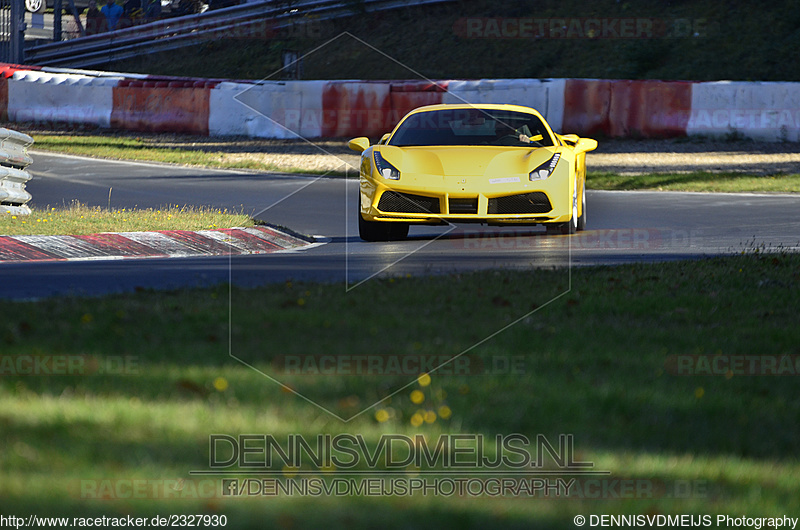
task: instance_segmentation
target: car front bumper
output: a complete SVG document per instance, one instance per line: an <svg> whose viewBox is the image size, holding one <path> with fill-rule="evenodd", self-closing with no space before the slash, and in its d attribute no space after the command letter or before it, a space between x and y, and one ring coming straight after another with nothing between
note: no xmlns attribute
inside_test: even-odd
<svg viewBox="0 0 800 530"><path fill-rule="evenodd" d="M470 186L467 182L463 185L421 186L415 183L422 179L406 179L409 183L391 181L381 178L367 178L362 175L360 181L360 211L363 218L368 221L402 222L420 224L471 223L498 224L524 224L557 223L569 221L572 214L572 189L567 171L560 175L554 175L543 181L527 182L527 176L510 177L515 181L494 185Z"/></svg>

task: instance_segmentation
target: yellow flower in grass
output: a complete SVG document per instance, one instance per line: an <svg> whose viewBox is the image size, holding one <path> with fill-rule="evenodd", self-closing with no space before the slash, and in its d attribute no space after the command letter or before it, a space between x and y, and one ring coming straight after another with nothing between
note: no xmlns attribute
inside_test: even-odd
<svg viewBox="0 0 800 530"><path fill-rule="evenodd" d="M214 388L218 391L222 392L226 390L227 389L229 385L226 379L222 377L218 377L214 380L213 384Z"/></svg>
<svg viewBox="0 0 800 530"><path fill-rule="evenodd" d="M424 373L419 376L417 380L420 386L424 387L429 386L431 382L431 378L429 374L428 373Z"/></svg>

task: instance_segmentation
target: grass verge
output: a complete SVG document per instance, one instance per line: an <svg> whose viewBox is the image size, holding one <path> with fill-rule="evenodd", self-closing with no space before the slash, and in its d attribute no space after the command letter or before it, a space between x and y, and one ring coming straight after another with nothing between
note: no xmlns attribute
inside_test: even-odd
<svg viewBox="0 0 800 530"><path fill-rule="evenodd" d="M35 134L35 149L76 155L123 160L135 160L228 169L243 169L291 173L344 175L344 171L338 172L315 168L302 168L262 161L252 157L247 157L240 154L214 150L203 145L195 145L184 147L165 147L159 144L159 138L152 136L136 136L122 133L112 135L70 134Z"/></svg>
<svg viewBox="0 0 800 530"><path fill-rule="evenodd" d="M665 173L656 173L637 175L622 175L605 172L591 172L587 173L587 188L598 190L654 190L708 192L800 192L800 174L779 174L764 176L758 176L732 172L717 173L713 172L697 172L673 174Z"/></svg>
<svg viewBox="0 0 800 530"><path fill-rule="evenodd" d="M567 270L494 271L438 277L378 279L345 293L344 285L287 283L251 290L224 287L166 293L146 292L89 299L66 298L4 303L0 389L0 469L0 513L64 516L203 514L226 515L233 528L262 528L265 519L287 527L366 528L487 528L574 528L572 517L578 514L746 514L751 517L798 513L797 485L800 402L796 398L796 376L749 376L737 370L681 375L673 373L675 355L744 356L799 353L800 331L796 324L800 255L752 255L694 261L573 269L570 292L547 306L547 301L567 291ZM380 434L422 434L431 439L445 433L546 435L573 434L579 459L612 472L611 480L630 479L669 486L642 495L612 487L567 500L557 497L422 496L268 497L246 499L222 497L220 478L211 479L211 491L187 471L207 468L210 433L275 435L362 434L373 451ZM294 355L449 355L459 353L516 321L502 333L470 350L465 358L481 369L464 376L436 373L424 384L413 376L278 375L281 359ZM349 416L377 401L381 404L345 424L285 390L290 388L337 414ZM231 358L230 352L261 370L278 376L285 388ZM70 374L62 368L74 359L82 369ZM19 362L47 356L40 364Z"/></svg>
<svg viewBox="0 0 800 530"><path fill-rule="evenodd" d="M132 232L166 230L201 230L251 226L255 223L249 216L241 213L230 212L226 209L217 209L175 205L167 205L160 209L106 209L74 203L66 208L56 208L32 209L31 215L0 214L0 235L80 235L107 232Z"/></svg>

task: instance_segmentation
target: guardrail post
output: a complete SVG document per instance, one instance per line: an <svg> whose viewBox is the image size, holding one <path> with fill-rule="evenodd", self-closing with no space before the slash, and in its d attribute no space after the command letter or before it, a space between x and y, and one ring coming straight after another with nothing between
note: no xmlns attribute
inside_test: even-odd
<svg viewBox="0 0 800 530"><path fill-rule="evenodd" d="M53 5L54 13L53 38L54 42L60 42L62 39L62 0L54 0L54 7Z"/></svg>
<svg viewBox="0 0 800 530"><path fill-rule="evenodd" d="M25 8L24 7L24 0L11 0L11 14L9 42L10 48L10 58L12 62L20 64L24 62L24 34L26 27L24 19Z"/></svg>
<svg viewBox="0 0 800 530"><path fill-rule="evenodd" d="M11 0L11 16L9 41L10 61L14 63L20 64L24 63L24 34L26 27L24 19L25 8L24 7L24 0Z"/></svg>
<svg viewBox="0 0 800 530"><path fill-rule="evenodd" d="M86 34L85 30L83 26L80 18L80 14L75 5L74 0L69 0L68 5L70 12L74 18L79 31L79 36L85 36ZM60 4L61 0L54 0L55 2Z"/></svg>

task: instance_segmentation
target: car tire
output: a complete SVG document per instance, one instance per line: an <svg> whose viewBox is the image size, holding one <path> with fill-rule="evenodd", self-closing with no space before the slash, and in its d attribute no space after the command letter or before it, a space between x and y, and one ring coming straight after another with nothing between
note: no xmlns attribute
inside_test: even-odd
<svg viewBox="0 0 800 530"><path fill-rule="evenodd" d="M572 218L570 221L563 223L548 224L546 227L548 235L568 235L576 233L577 228L576 224Z"/></svg>
<svg viewBox="0 0 800 530"><path fill-rule="evenodd" d="M390 241L397 241L404 240L407 238L409 231L409 223L399 223L395 222L393 223L388 223L390 226L389 233L390 231Z"/></svg>
<svg viewBox="0 0 800 530"><path fill-rule="evenodd" d="M393 241L402 240L407 237L409 230L409 223L384 222L368 221L364 219L358 211L358 219L359 235L362 240L371 242L384 241Z"/></svg>
<svg viewBox="0 0 800 530"><path fill-rule="evenodd" d="M578 225L579 221L577 211L577 203L578 199L577 194L577 182L573 192L572 208L571 217L569 221L562 223L546 224L547 232L549 234L559 234L564 235L575 234L578 229Z"/></svg>
<svg viewBox="0 0 800 530"><path fill-rule="evenodd" d="M28 12L35 13L44 13L46 6L46 0L25 0L25 7Z"/></svg>
<svg viewBox="0 0 800 530"><path fill-rule="evenodd" d="M578 218L576 227L578 231L584 231L586 228L587 211L586 208L586 196L585 183L581 193L581 213Z"/></svg>

